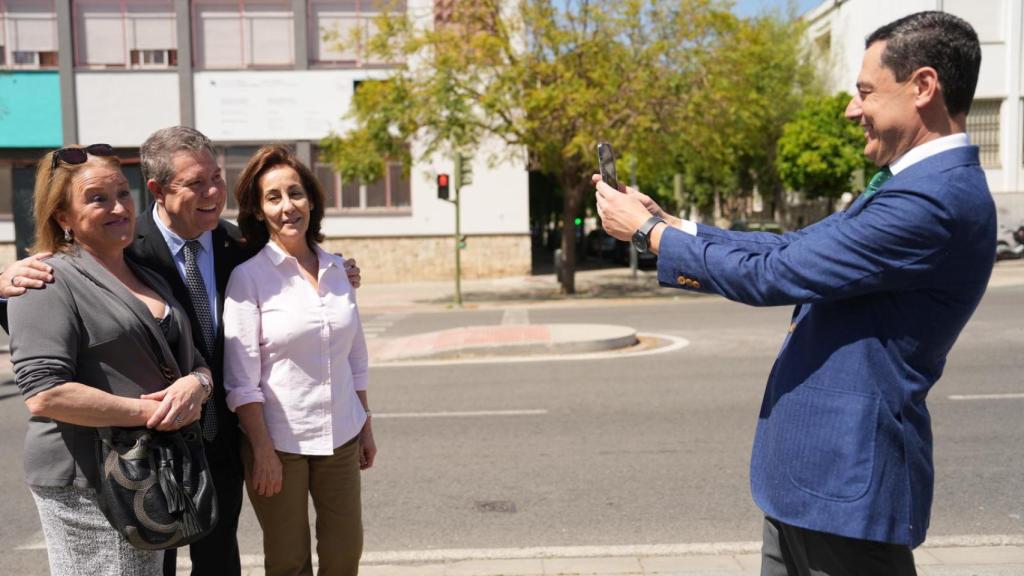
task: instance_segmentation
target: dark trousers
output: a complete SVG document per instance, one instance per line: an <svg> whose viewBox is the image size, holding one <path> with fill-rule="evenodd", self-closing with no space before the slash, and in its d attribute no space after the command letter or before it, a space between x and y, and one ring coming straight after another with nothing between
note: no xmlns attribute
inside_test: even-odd
<svg viewBox="0 0 1024 576"><path fill-rule="evenodd" d="M191 576L241 576L240 558L237 537L237 530L243 495L243 478L241 464L236 453L235 457L228 457L210 461L211 474L216 491L219 511L218 523L213 531L202 539L190 545L189 550L192 566ZM163 572L164 576L176 576L176 568L177 550L172 549L165 552Z"/></svg>
<svg viewBox="0 0 1024 576"><path fill-rule="evenodd" d="M794 527L766 517L764 522L761 576L917 576L911 549L907 546L851 538Z"/></svg>

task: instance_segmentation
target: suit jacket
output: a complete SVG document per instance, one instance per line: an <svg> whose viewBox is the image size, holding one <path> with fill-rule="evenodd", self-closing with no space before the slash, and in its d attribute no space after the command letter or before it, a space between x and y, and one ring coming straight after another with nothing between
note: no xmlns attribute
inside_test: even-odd
<svg viewBox="0 0 1024 576"><path fill-rule="evenodd" d="M171 287L174 296L182 305L191 323L192 332L199 335L201 328L187 288L182 280L166 242L153 219L153 206L151 205L137 217L135 239L126 252L128 258L161 274ZM218 321L218 332L216 336L216 359L209 362L214 381L214 399L216 403L218 422L218 435L212 443L207 443L207 457L213 461L227 459L238 460L238 434L237 417L227 407L223 381L223 322ZM217 291L217 307L219 315L223 310L224 295L229 277L236 266L253 255L243 243L241 234L237 227L223 220L213 232L213 252Z"/></svg>
<svg viewBox="0 0 1024 576"><path fill-rule="evenodd" d="M175 379L206 364L193 344L186 316L165 282L154 272L130 263L138 277L153 289L172 307L171 320L178 335L176 348L169 347L161 329L147 307L85 250L56 255L47 261L54 269L54 282L42 290L31 290L9 302L12 358L18 387L26 398L67 382L79 382L118 396L135 397L167 387L161 366L170 368ZM25 455L26 474L31 485L56 486L69 485L88 486L95 478L95 429L55 421L48 418L32 417L27 432Z"/></svg>
<svg viewBox="0 0 1024 576"><path fill-rule="evenodd" d="M944 369L947 354L982 297L992 270L996 231L995 208L979 163L976 146L948 150L912 165L887 181L874 196L858 198L849 209L798 232L784 235L730 232L699 225L696 238L673 228L662 234L658 264L660 284L720 294L752 306L796 304L787 336L769 376L758 423L751 462L751 486L754 499L767 515L795 526L850 537L916 546L925 540L933 492L932 435L926 397Z"/></svg>

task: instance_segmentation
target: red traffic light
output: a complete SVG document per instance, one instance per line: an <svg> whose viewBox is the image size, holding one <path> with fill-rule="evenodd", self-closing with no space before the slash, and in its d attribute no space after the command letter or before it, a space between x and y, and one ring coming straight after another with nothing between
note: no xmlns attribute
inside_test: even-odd
<svg viewBox="0 0 1024 576"><path fill-rule="evenodd" d="M440 199L447 200L450 198L449 187L449 175L445 173L437 174L437 182L438 196Z"/></svg>

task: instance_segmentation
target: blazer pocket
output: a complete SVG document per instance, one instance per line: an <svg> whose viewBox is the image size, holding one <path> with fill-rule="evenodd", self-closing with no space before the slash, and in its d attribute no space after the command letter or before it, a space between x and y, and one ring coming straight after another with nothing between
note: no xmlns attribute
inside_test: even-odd
<svg viewBox="0 0 1024 576"><path fill-rule="evenodd" d="M784 404L785 414L781 421L784 427L782 452L785 456L791 481L800 489L820 498L839 501L853 501L863 496L871 485L875 456L875 443L880 399L876 396L805 385L794 390Z"/></svg>
<svg viewBox="0 0 1024 576"><path fill-rule="evenodd" d="M125 338L129 331L116 317L116 314L109 314L98 318L91 315L83 315L81 319L87 335L87 345L90 349L98 347L122 338Z"/></svg>

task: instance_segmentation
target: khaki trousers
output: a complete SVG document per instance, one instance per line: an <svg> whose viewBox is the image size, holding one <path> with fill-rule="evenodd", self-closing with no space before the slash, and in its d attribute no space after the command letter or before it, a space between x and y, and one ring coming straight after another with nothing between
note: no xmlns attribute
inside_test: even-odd
<svg viewBox="0 0 1024 576"><path fill-rule="evenodd" d="M266 576L313 576L308 513L308 500L311 495L316 515L315 527L320 576L357 576L363 544L358 436L334 451L332 456L309 456L277 452L283 467L282 491L270 497L259 496L252 488L253 454L247 438L241 443L247 493L263 532Z"/></svg>

